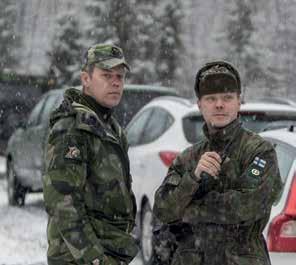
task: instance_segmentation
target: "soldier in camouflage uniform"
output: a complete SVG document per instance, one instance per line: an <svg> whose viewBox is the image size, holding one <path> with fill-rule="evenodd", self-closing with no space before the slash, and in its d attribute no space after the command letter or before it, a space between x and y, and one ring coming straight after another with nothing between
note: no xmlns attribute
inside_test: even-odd
<svg viewBox="0 0 296 265"><path fill-rule="evenodd" d="M48 265L96 264L111 265L128 264L139 251L134 239L130 234L134 226L136 210L135 198L131 188L131 181L126 137L122 129L112 115L113 108L120 102L126 71L129 67L120 48L113 45L102 45L98 44L93 46L87 51L85 61L81 73L82 91L72 88L65 91L63 104L52 113L50 121L50 133L48 141L46 160L47 164L44 180L44 199L47 212L49 216L47 231L48 241Z"/></svg>
<svg viewBox="0 0 296 265"><path fill-rule="evenodd" d="M256 134L242 127L238 117L241 87L240 78L238 73L233 66L225 62L213 62L205 65L197 74L196 78L195 89L198 99L197 103L205 121L204 130L205 138L181 153L172 164L165 179L155 194L154 214L157 220L165 227L169 227L176 239L173 256L163 255L172 244L172 241L157 245L155 249L161 264L186 265L270 265L270 260L262 232L269 218L272 205L279 193L282 185L275 151L272 145Z"/></svg>

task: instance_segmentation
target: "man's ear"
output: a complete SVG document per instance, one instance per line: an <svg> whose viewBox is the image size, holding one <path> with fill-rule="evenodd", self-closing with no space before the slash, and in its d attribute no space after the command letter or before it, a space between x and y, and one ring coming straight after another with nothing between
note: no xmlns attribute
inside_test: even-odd
<svg viewBox="0 0 296 265"><path fill-rule="evenodd" d="M200 101L201 100L197 99L196 103L199 109L200 109Z"/></svg>
<svg viewBox="0 0 296 265"><path fill-rule="evenodd" d="M80 75L81 82L83 87L89 87L90 79L89 73L85 71L82 71Z"/></svg>

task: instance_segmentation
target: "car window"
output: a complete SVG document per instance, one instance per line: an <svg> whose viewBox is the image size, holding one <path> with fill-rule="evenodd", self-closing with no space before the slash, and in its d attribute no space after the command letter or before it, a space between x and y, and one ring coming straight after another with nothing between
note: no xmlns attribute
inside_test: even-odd
<svg viewBox="0 0 296 265"><path fill-rule="evenodd" d="M137 116L135 118L127 128L127 136L130 147L131 146L139 145L140 143L141 137L143 133L145 127L153 111L154 110L150 108L146 110L145 110L142 112Z"/></svg>
<svg viewBox="0 0 296 265"><path fill-rule="evenodd" d="M285 183L289 173L294 160L296 155L295 152L293 153L289 146L281 143L277 142L275 148L277 155L280 173L281 175L282 182Z"/></svg>
<svg viewBox="0 0 296 265"><path fill-rule="evenodd" d="M242 122L244 127L250 130L258 133L264 131L272 129L287 127L291 124L292 121L296 122L296 118L295 114L291 115L292 116L284 115L286 116L280 115L269 115L265 113L255 112L243 112L241 113L240 114L240 119Z"/></svg>
<svg viewBox="0 0 296 265"><path fill-rule="evenodd" d="M146 144L150 143L154 141L158 138L173 124L174 120L174 119L170 113L166 110L158 107L154 107L153 110L152 114L149 119L145 127L140 140L140 144Z"/></svg>
<svg viewBox="0 0 296 265"><path fill-rule="evenodd" d="M49 119L50 114L55 107L61 102L61 97L57 94L53 95L48 96L46 102L42 110L41 116L40 121L41 119L41 123L47 123Z"/></svg>
<svg viewBox="0 0 296 265"><path fill-rule="evenodd" d="M199 141L200 141L203 136L203 132L202 128L204 123L202 116L196 115L191 115L193 116L188 116L184 118L183 119L183 129L186 140L190 143L195 143Z"/></svg>
<svg viewBox="0 0 296 265"><path fill-rule="evenodd" d="M126 90L123 94L120 104L115 108L115 116L120 124L124 127L128 126L127 125L131 120L134 115L145 105L153 99L157 97L166 95L170 94L168 92L156 91L149 91L141 90L137 91L133 90Z"/></svg>
<svg viewBox="0 0 296 265"><path fill-rule="evenodd" d="M36 105L33 109L29 117L28 122L28 126L35 126L39 124L40 122L40 118L41 112L43 108L45 103L48 96L44 97L36 104Z"/></svg>

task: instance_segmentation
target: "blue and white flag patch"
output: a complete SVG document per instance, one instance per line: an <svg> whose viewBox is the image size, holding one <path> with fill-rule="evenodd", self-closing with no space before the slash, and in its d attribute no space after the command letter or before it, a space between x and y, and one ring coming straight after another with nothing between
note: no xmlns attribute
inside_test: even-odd
<svg viewBox="0 0 296 265"><path fill-rule="evenodd" d="M263 169L265 167L266 163L266 161L262 159L258 158L260 157L255 157L254 162L253 160L253 164L254 164Z"/></svg>

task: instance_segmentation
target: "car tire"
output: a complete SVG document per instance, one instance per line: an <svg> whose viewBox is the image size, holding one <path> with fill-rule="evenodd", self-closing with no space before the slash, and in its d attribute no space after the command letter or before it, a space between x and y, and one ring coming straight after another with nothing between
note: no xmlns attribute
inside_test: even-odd
<svg viewBox="0 0 296 265"><path fill-rule="evenodd" d="M26 190L21 184L18 180L14 170L13 163L11 159L7 164L7 189L8 201L9 205L14 206L24 206L25 202Z"/></svg>
<svg viewBox="0 0 296 265"><path fill-rule="evenodd" d="M150 203L148 198L144 197L142 201L140 215L140 227L141 229L140 234L141 252L142 260L144 265L149 265L153 264L154 251L153 240L153 214L152 212Z"/></svg>

